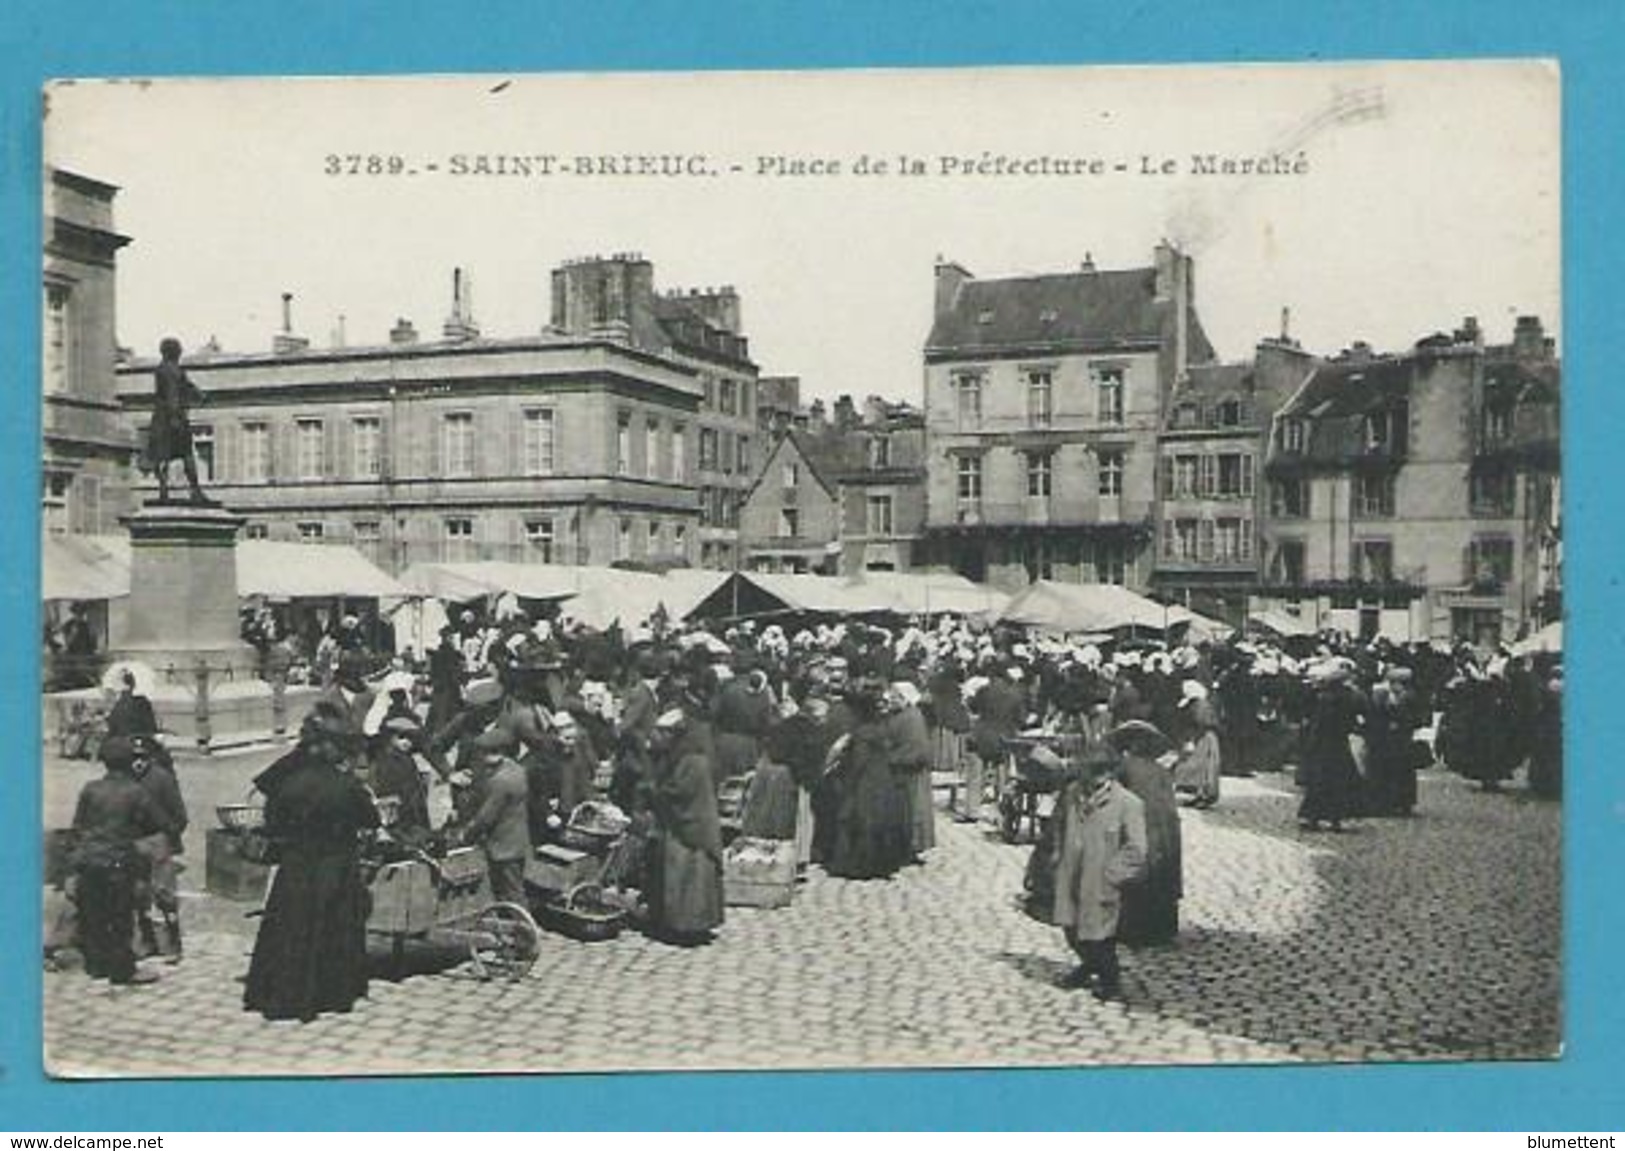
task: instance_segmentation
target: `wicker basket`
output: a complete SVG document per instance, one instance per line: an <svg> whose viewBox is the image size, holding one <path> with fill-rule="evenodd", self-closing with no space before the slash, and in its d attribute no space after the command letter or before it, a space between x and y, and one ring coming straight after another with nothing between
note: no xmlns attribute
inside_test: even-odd
<svg viewBox="0 0 1625 1151"><path fill-rule="evenodd" d="M262 806L248 803L216 805L216 814L221 827L228 830L242 832L258 830L264 826L264 810Z"/></svg>
<svg viewBox="0 0 1625 1151"><path fill-rule="evenodd" d="M543 926L583 942L598 942L613 939L620 934L627 920L627 911L605 901L599 884L585 883L571 888L569 892L547 901L539 910L538 919Z"/></svg>

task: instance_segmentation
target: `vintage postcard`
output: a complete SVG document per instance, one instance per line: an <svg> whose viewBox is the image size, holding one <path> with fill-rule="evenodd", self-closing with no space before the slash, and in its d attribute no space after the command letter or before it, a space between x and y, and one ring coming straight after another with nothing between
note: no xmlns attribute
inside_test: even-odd
<svg viewBox="0 0 1625 1151"><path fill-rule="evenodd" d="M1550 1059L1562 1052L1562 667L1560 73L1551 61L297 79L62 79L43 93L44 1060L69 1078Z"/></svg>

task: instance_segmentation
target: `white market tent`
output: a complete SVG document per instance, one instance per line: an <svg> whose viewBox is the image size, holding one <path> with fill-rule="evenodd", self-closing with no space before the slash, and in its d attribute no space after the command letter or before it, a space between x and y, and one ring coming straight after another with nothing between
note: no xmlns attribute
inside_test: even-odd
<svg viewBox="0 0 1625 1151"><path fill-rule="evenodd" d="M1286 613L1272 609L1252 611L1248 617L1249 623L1266 629L1284 638L1316 635L1314 627Z"/></svg>
<svg viewBox="0 0 1625 1151"><path fill-rule="evenodd" d="M875 597L884 596L900 615L930 615L945 614L986 618L994 617L1008 604L1010 596L952 573L914 573L868 572L858 578L854 586L864 589L865 594Z"/></svg>
<svg viewBox="0 0 1625 1151"><path fill-rule="evenodd" d="M680 618L726 579L728 573L707 571L658 574L605 567L484 561L460 563L419 563L407 569L401 580L410 594L453 603L508 594L524 599L560 602L560 616L602 630L618 622L625 626L641 625L662 606L669 617Z"/></svg>
<svg viewBox="0 0 1625 1151"><path fill-rule="evenodd" d="M1514 656L1520 656L1538 654L1561 654L1563 647L1563 626L1561 621L1556 621L1543 627L1522 640L1512 645L1510 650Z"/></svg>
<svg viewBox="0 0 1625 1151"><path fill-rule="evenodd" d="M687 616L713 619L788 614L857 616L882 614L911 615L950 614L989 618L1007 603L1007 596L956 575L901 573L869 573L854 579L808 574L737 572L730 574L692 607Z"/></svg>
<svg viewBox="0 0 1625 1151"><path fill-rule="evenodd" d="M260 596L279 601L304 598L371 597L390 600L408 595L406 588L349 546L244 539L238 543L236 562L239 597ZM97 600L127 597L130 589L130 543L127 536L51 536L43 539L42 599L47 600Z"/></svg>
<svg viewBox="0 0 1625 1151"><path fill-rule="evenodd" d="M1128 628L1162 632L1175 624L1191 620L1194 614L1181 607L1160 604L1121 586L1102 584L1067 584L1050 581L1037 581L1013 598L998 616L999 621L1050 631L1102 633Z"/></svg>
<svg viewBox="0 0 1625 1151"><path fill-rule="evenodd" d="M1221 643L1235 633L1235 629L1229 625L1178 605L1168 607L1170 626L1188 625L1187 635L1190 641L1201 643Z"/></svg>

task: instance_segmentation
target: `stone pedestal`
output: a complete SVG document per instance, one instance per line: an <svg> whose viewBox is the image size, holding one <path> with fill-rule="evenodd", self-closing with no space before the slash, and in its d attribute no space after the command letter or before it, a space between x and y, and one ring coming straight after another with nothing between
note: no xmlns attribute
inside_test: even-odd
<svg viewBox="0 0 1625 1151"><path fill-rule="evenodd" d="M124 636L112 655L148 664L157 674L158 682L150 696L162 726L205 748L218 737L233 735L249 727L270 727L270 687L257 678L257 652L241 640L236 564L236 537L245 519L219 506L150 502L123 520L131 536L131 588L124 619Z"/></svg>

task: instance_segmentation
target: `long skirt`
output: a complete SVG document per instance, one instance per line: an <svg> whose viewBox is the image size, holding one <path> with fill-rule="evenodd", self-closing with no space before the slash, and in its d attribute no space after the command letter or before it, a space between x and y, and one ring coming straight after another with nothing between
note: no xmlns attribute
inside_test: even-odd
<svg viewBox="0 0 1625 1151"><path fill-rule="evenodd" d="M697 937L714 930L724 922L724 892L721 860L685 844L670 834L661 834L651 848L648 860L649 874L646 893L649 903L651 925L658 934L681 937Z"/></svg>
<svg viewBox="0 0 1625 1151"><path fill-rule="evenodd" d="M910 797L911 837L911 848L916 857L935 847L935 836L934 803L930 770L920 769L907 774L904 781Z"/></svg>
<svg viewBox="0 0 1625 1151"><path fill-rule="evenodd" d="M796 833L797 808L801 790L796 784L788 767L764 760L756 767L745 795L741 815L741 834L749 837L782 840L792 839Z"/></svg>
<svg viewBox="0 0 1625 1151"><path fill-rule="evenodd" d="M806 867L812 861L812 843L814 835L814 821L811 794L806 788L798 788L798 794L794 842L797 869Z"/></svg>
<svg viewBox="0 0 1625 1151"><path fill-rule="evenodd" d="M1211 806L1220 798L1221 774L1220 749L1217 737L1212 731L1206 731L1196 741L1191 751L1182 756L1175 768L1174 783L1176 789L1193 795L1195 804L1199 806Z"/></svg>
<svg viewBox="0 0 1625 1151"><path fill-rule="evenodd" d="M311 1020L324 1011L346 1012L367 993L366 946L367 892L360 879L357 855L353 847L288 850L277 870L258 931L244 991L244 1006L269 1018Z"/></svg>

